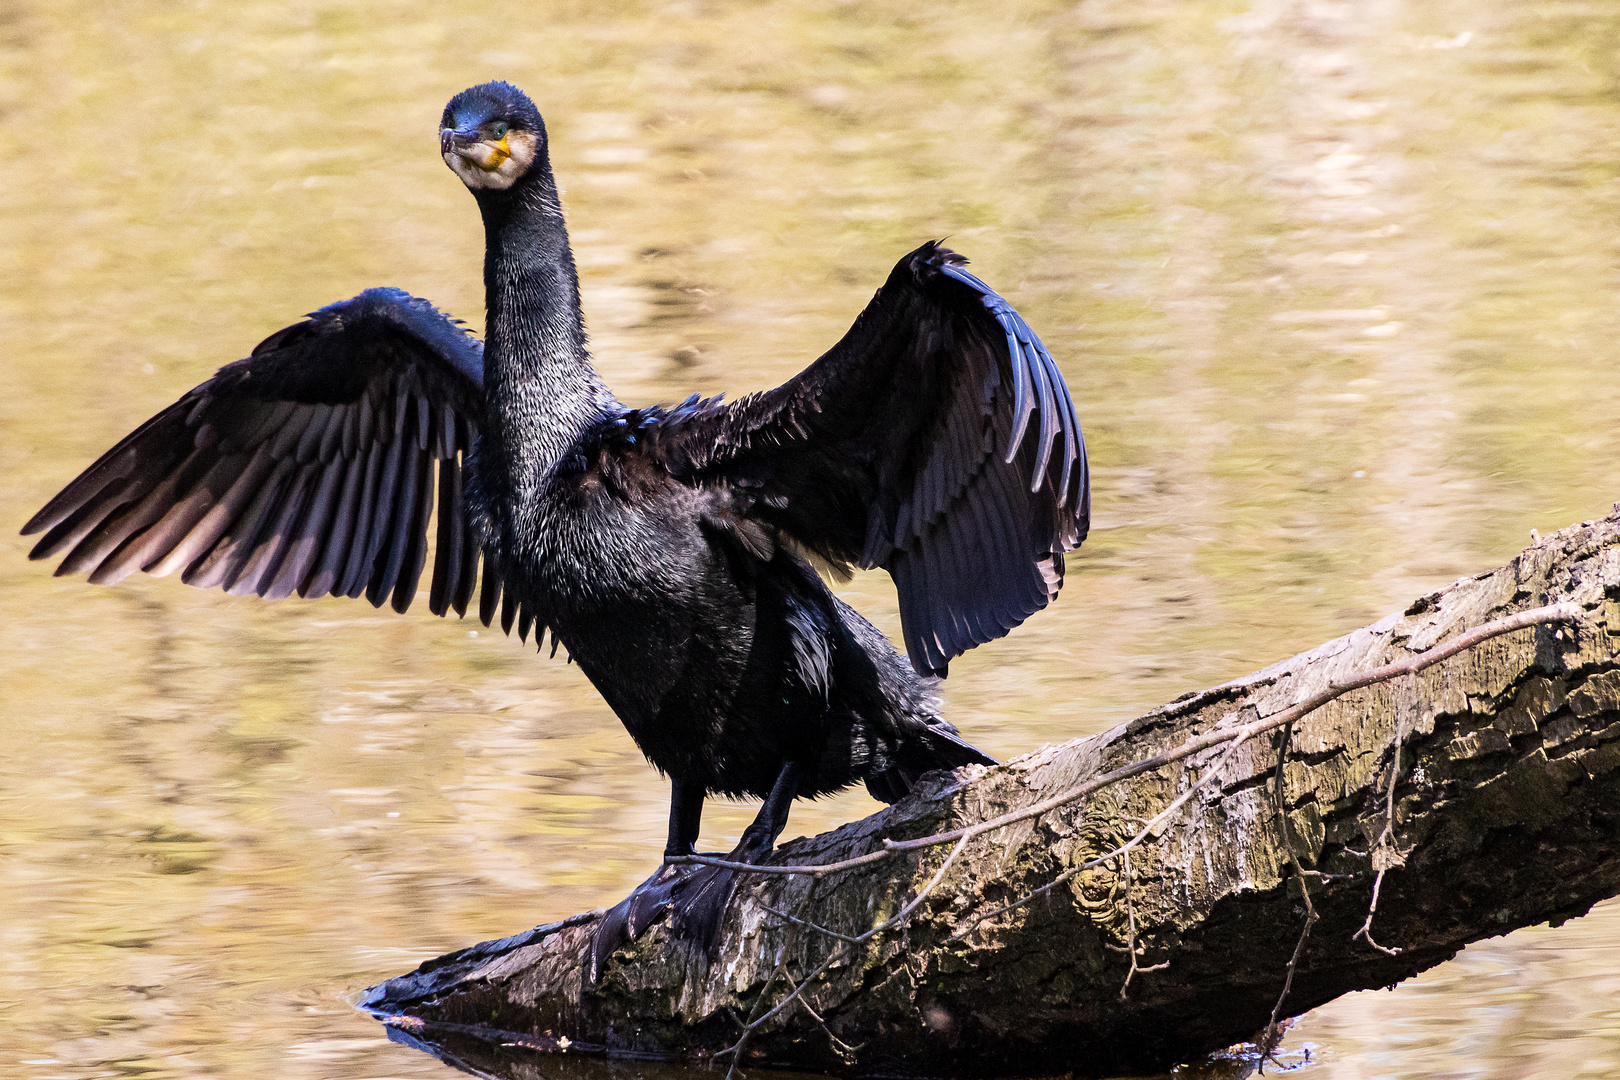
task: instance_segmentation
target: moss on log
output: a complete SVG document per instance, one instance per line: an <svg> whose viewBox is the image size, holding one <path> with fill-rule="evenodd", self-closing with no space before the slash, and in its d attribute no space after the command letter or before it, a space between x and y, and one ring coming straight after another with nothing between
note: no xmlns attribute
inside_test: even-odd
<svg viewBox="0 0 1620 1080"><path fill-rule="evenodd" d="M1277 824L1279 732L1240 744L1210 780L1124 859L1076 873L1032 901L984 919L1126 840L1215 767L1221 745L970 841L907 923L854 946L818 928L856 937L901 909L942 866L945 845L819 878L751 876L740 882L712 963L658 924L612 961L595 987L581 980L593 914L448 955L367 991L360 1005L390 1018L391 1032L472 1064L500 1044L680 1060L706 1060L736 1044L745 1021L765 1015L828 959L835 961L745 1042L742 1063L857 1074L1003 1076L1069 1072L1086 1077L1150 1071L1253 1037L1268 1024L1305 919L1300 880ZM1505 614L1564 601L1581 607L1578 625L1533 627L1495 638L1415 675L1353 691L1295 724L1280 781L1294 849L1319 918L1297 965L1282 1015L1295 1015L1349 991L1390 985L1451 957L1467 943L1530 924L1573 918L1620 887L1620 515L1550 535L1499 570L1461 581L1367 627L1236 681L1182 698L1101 735L1041 749L1000 767L933 775L899 805L831 832L783 846L776 863L823 864L1029 807L1103 772L1173 749L1193 736L1271 716L1350 676L1417 653ZM1380 867L1385 869L1370 935L1385 951L1360 938Z"/></svg>

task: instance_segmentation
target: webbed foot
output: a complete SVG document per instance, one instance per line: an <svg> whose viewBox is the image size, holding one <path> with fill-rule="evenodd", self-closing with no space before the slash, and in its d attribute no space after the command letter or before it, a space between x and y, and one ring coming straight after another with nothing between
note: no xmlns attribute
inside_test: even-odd
<svg viewBox="0 0 1620 1080"><path fill-rule="evenodd" d="M739 871L721 867L666 862L624 900L604 914L592 938L585 976L587 984L595 984L615 950L633 941L664 912L669 911L674 936L696 942L711 959ZM754 822L745 831L737 848L723 857L730 862L756 864L769 855L787 820L788 809L796 793L800 766L792 761L784 763ZM665 857L693 852L704 790L700 784L676 782L672 796L670 840Z"/></svg>
<svg viewBox="0 0 1620 1080"><path fill-rule="evenodd" d="M735 886L737 871L724 867L665 863L621 902L607 911L599 922L591 944L587 982L595 984L614 951L635 941L661 915L668 911L672 933L678 938L693 941L712 959L726 911ZM758 862L773 849L768 841L762 848L757 839L747 836L735 850L720 857L732 862Z"/></svg>

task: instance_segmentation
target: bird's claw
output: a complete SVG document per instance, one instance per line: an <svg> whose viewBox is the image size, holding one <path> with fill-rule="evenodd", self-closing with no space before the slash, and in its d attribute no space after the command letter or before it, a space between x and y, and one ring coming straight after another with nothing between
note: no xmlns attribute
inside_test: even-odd
<svg viewBox="0 0 1620 1080"><path fill-rule="evenodd" d="M670 927L675 937L695 942L708 956L712 956L736 880L735 870L699 864L674 864L666 862L622 901L604 913L592 938L586 980L589 985L597 982L611 954L634 941L666 911L670 914ZM737 849L723 857L730 861L754 862L771 849L768 844L762 853L747 836Z"/></svg>
<svg viewBox="0 0 1620 1080"><path fill-rule="evenodd" d="M603 914L592 937L590 959L586 977L589 984L597 981L610 955L620 947L636 940L657 917L672 904L682 867L665 863L628 896Z"/></svg>

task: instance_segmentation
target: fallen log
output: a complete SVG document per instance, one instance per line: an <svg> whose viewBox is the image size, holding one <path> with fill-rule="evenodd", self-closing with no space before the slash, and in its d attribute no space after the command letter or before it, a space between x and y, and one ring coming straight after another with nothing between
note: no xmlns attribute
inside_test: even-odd
<svg viewBox="0 0 1620 1080"><path fill-rule="evenodd" d="M1275 1023L1350 991L1391 985L1453 956L1467 943L1528 925L1574 918L1620 889L1620 510L1545 538L1499 570L1455 583L1370 626L1239 680L1179 699L1104 734L1042 749L999 767L932 775L906 800L864 820L782 847L768 870L741 878L712 962L658 922L588 986L581 972L596 912L450 954L366 991L359 1004L388 1022L390 1034L469 1068L488 1069L513 1048L889 1075L1007 1076L1069 1072L1086 1077L1152 1071L1276 1030Z"/></svg>

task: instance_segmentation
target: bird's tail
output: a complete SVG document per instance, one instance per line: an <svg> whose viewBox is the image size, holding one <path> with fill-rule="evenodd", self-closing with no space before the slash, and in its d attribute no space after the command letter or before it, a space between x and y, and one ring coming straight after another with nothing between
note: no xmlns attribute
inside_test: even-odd
<svg viewBox="0 0 1620 1080"><path fill-rule="evenodd" d="M943 721L935 719L898 749L895 762L889 767L867 776L866 783L869 793L880 801L893 804L906 795L922 775L931 771L956 768L972 764L995 766L997 761L962 739L956 729Z"/></svg>

